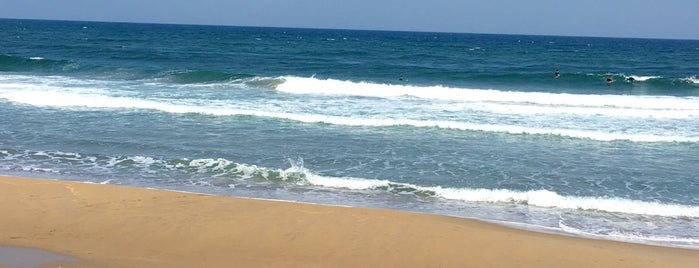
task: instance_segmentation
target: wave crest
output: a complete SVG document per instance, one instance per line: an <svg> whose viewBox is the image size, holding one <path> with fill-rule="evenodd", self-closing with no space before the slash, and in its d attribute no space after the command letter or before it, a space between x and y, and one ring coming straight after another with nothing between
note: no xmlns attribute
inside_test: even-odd
<svg viewBox="0 0 699 268"><path fill-rule="evenodd" d="M466 188L447 188L436 186L431 187L385 180L345 177L325 176L303 167L303 159L289 160L290 167L285 169L269 168L236 162L222 158L178 159L165 160L144 156L124 156L110 157L50 151L35 152L9 149L0 149L0 171L20 170L36 172L32 163L42 163L49 161L56 164L50 168L53 172L59 173L64 169L75 165L97 170L112 169L140 169L149 174L170 171L180 172L186 177L214 185L227 186L235 184L263 184L283 186L313 187L364 192L376 191L402 195L409 194L421 198L439 198L470 202L501 203L521 204L539 207L578 210L591 210L618 213L672 217L680 217L699 218L699 207L685 205L633 200L616 197L593 197L561 195L553 191L545 190L520 191L504 189Z"/></svg>
<svg viewBox="0 0 699 268"><path fill-rule="evenodd" d="M390 127L403 126L503 133L518 135L545 135L605 141L626 140L636 142L699 142L699 135L692 126L699 114L699 97L600 95L561 94L534 92L516 92L459 88L410 86L292 77L250 77L228 82L216 83L212 86L193 86L180 90L180 86L155 83L129 82L72 79L63 77L42 77L7 75L0 77L0 99L20 104L71 109L124 109L147 110L180 114L193 113L216 116L255 116L309 123L318 123L357 127ZM282 96L265 91L243 92L220 90L229 88L270 90L274 89L291 95ZM152 87L150 92L133 92L132 87ZM340 96L309 98L298 94L331 95ZM346 95L359 96L355 99L342 97Z"/></svg>
<svg viewBox="0 0 699 268"><path fill-rule="evenodd" d="M342 80L293 77L283 77L284 82L275 88L279 91L292 94L338 95L385 98L413 97L415 98L447 101L474 102L501 104L542 105L548 107L564 107L606 108L613 107L620 108L683 111L690 111L694 113L698 113L699 98L690 97L684 98L664 96L596 95L592 94L586 95L579 94L509 91L490 89L457 88L440 86L421 86L390 84L381 84L365 82L357 82Z"/></svg>
<svg viewBox="0 0 699 268"><path fill-rule="evenodd" d="M413 184L394 182L387 180L382 180L347 177L336 177L319 175L305 168L301 159L295 161L289 160L292 166L287 169L270 169L244 164L234 163L224 159L196 159L183 166L196 167L197 172L212 172L219 175L224 174L235 174L241 179L263 180L272 183L294 184L300 186L318 186L326 188L343 189L363 191L382 191L395 194L410 194L422 197L475 202L502 203L515 203L541 207L580 210L593 210L619 213L648 215L670 217L686 217L699 218L699 207L674 204L641 201L612 197L588 197L566 196L547 190L518 191L505 189L451 188L418 186Z"/></svg>

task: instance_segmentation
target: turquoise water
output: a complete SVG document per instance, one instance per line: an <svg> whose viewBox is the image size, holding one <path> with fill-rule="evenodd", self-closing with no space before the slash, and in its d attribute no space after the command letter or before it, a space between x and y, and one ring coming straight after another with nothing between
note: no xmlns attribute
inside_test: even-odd
<svg viewBox="0 0 699 268"><path fill-rule="evenodd" d="M699 41L327 30L12 20L0 20L0 174L161 188L228 195L425 212L495 221L527 228L600 238L696 248L699 244L699 81L695 77L699 63Z"/></svg>

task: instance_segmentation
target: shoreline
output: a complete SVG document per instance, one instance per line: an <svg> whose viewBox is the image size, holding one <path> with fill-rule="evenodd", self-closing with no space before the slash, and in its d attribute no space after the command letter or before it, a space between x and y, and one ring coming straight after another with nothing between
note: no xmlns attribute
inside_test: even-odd
<svg viewBox="0 0 699 268"><path fill-rule="evenodd" d="M522 230L488 222L447 216L388 210L321 205L296 202L246 198L54 180L0 176L0 216L0 246L35 249L72 257L79 261L61 261L53 263L66 267L358 267L655 267L692 267L699 262L699 250L638 244L607 240L600 240ZM0 260L0 267L9 267Z"/></svg>

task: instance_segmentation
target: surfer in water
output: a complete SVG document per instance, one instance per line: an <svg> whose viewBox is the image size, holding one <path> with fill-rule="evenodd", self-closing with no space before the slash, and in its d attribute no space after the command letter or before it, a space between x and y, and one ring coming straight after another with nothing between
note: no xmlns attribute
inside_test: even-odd
<svg viewBox="0 0 699 268"><path fill-rule="evenodd" d="M635 78L630 76L625 79L627 82L631 82L635 81Z"/></svg>
<svg viewBox="0 0 699 268"><path fill-rule="evenodd" d="M614 81L612 77L610 76L609 75L606 79L606 82L609 84L613 83Z"/></svg>
<svg viewBox="0 0 699 268"><path fill-rule="evenodd" d="M559 70L556 70L554 74L555 79L556 78L559 78L560 76L560 74Z"/></svg>

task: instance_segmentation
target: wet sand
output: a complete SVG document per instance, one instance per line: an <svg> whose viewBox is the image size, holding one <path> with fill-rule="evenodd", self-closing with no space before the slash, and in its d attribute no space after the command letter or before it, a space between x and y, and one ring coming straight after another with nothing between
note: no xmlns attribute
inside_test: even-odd
<svg viewBox="0 0 699 268"><path fill-rule="evenodd" d="M188 267L695 267L699 261L699 251L579 238L518 230L479 221L443 216L384 210L341 207L239 198L127 187L0 176L0 246L41 250L76 259L43 262L44 267ZM0 267L14 267L9 264L0 259Z"/></svg>

